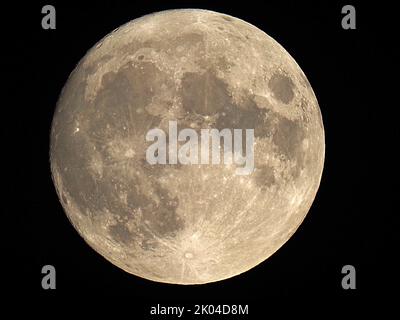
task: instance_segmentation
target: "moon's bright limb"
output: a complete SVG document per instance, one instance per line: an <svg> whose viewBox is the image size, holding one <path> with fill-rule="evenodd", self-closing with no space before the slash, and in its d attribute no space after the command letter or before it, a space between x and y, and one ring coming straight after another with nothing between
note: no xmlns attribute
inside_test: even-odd
<svg viewBox="0 0 400 320"><path fill-rule="evenodd" d="M71 75L60 96L52 124L50 156L53 179L64 210L74 226L90 246L114 264L132 274L156 281L183 284L198 284L226 279L248 270L268 258L286 242L302 222L312 203L319 185L323 167L325 149L323 124L317 101L307 78L291 56L273 39L255 27L237 18L206 10L172 10L145 16L126 24L106 37L88 52ZM234 173L236 165L151 165L146 162L146 133L153 128L167 129L170 120L177 120L180 128L255 129L255 169L253 173L241 176Z"/></svg>

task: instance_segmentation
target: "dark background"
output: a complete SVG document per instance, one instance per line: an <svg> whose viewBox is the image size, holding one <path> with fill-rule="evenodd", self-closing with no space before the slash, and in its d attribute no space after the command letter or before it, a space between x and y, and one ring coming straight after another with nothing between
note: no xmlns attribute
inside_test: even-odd
<svg viewBox="0 0 400 320"><path fill-rule="evenodd" d="M390 202L396 194L392 185L380 182L379 177L385 176L391 178L396 161L395 150L398 145L390 146L389 139L377 137L380 131L387 137L398 135L398 129L391 124L391 108L395 108L396 88L391 88L392 80L380 71L393 72L395 55L395 40L389 34L393 29L392 8L351 1L325 2L262 1L258 2L208 1L111 1L106 4L95 2L89 4L49 1L41 3L25 5L19 4L3 6L2 27L4 46L2 50L3 76L6 100L2 113L2 139L5 143L3 160L10 161L3 166L5 194L2 235L6 237L1 246L7 257L3 262L3 277L8 285L1 288L6 294L55 300L73 296L94 297L107 295L128 297L137 313L147 314L150 304L167 302L171 304L196 303L248 303L252 315L273 297L297 300L301 298L320 297L337 301L352 301L369 297L390 296L396 270L393 264L397 254L392 245L395 241L394 205ZM156 283L128 274L109 263L87 245L70 224L58 200L51 178L49 164L49 131L58 96L70 73L78 62L95 43L118 26L145 14L171 8L204 8L232 15L255 25L279 42L294 58L308 77L319 102L324 122L326 138L326 159L321 185L313 205L304 222L290 240L269 259L246 273L224 281L198 286L181 286ZM41 267L47 264L55 265L57 273L57 289L44 291L41 287ZM341 7L346 4L354 4L357 14L357 30L343 30L341 26ZM343 290L341 286L341 268L348 263L356 267L357 290ZM46 3L56 6L56 30L42 30L41 25L41 9Z"/></svg>

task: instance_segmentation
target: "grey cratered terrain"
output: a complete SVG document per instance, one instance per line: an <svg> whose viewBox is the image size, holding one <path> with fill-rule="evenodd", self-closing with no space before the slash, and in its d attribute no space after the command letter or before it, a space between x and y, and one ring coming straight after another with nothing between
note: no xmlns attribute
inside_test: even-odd
<svg viewBox="0 0 400 320"><path fill-rule="evenodd" d="M145 16L127 23L104 38L85 55L70 76L60 96L52 124L50 153L52 176L62 205L70 221L89 245L113 264L132 274L155 281L182 284L199 284L225 279L249 270L269 257L287 241L303 221L316 195L322 173L325 149L323 124L317 100L306 77L294 60L278 43L259 29L237 18L206 10L172 10ZM167 132L169 120L176 120L180 128L192 128L198 131L205 128L254 129L255 141L254 150L255 170L249 175L235 175L235 164L183 165L150 165L146 160L146 149L151 143L144 138L150 129L160 128Z"/></svg>

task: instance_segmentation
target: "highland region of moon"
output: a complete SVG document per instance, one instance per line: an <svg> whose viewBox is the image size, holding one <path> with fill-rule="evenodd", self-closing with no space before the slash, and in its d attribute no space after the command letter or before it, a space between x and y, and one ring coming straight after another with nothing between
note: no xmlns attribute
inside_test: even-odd
<svg viewBox="0 0 400 320"><path fill-rule="evenodd" d="M325 149L323 122L315 95L305 75L291 56L273 39L253 25L231 16L206 10L187 9L159 12L134 20L113 31L87 52L70 76L59 98L52 124L50 150L51 173L60 201L71 223L90 246L113 264L134 275L155 281L180 284L199 284L222 280L247 271L268 258L286 242L301 224L312 204L319 186L323 168ZM168 133L170 121L176 121L178 129L189 128L200 134L202 129L244 129L254 129L254 169L248 174L236 175L237 163L181 163L151 164L146 158L146 150L153 143L145 139L148 132L156 127Z"/></svg>

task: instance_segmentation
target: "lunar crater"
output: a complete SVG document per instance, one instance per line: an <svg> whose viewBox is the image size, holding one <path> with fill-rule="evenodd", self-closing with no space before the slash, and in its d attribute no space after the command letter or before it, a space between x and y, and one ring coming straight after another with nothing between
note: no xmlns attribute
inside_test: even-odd
<svg viewBox="0 0 400 320"><path fill-rule="evenodd" d="M294 90L293 92L294 84L290 77L287 76L283 74L278 73L274 73L270 80L269 79L268 85L274 96L285 104L289 104L292 100L294 96Z"/></svg>

